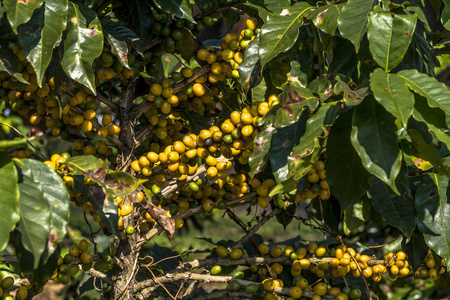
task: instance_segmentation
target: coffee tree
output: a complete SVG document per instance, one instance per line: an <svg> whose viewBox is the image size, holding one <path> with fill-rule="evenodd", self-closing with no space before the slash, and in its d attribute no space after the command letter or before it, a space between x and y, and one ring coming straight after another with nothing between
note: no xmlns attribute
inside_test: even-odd
<svg viewBox="0 0 450 300"><path fill-rule="evenodd" d="M41 293L49 279L77 287L74 298L80 298L86 289L98 289L101 299L339 299L438 298L448 294L449 280L446 262L450 260L449 148L450 92L444 82L447 78L450 7L442 1L398 1L350 0L346 1L262 0L132 0L128 1L4 0L0 2L0 90L1 104L0 177L1 211L0 242L2 275L0 293L2 299L23 299ZM187 247L178 253L169 248L152 247L150 242L162 234L170 241L186 234L182 227L202 226L215 213L217 224L229 219L245 233L232 237L226 229L218 236L204 236L213 248ZM295 234L292 239L269 242L259 231L275 221L285 226L315 230L324 238L320 241L310 241ZM82 213L90 234L70 243L67 238L70 213ZM111 244L100 246L99 241L106 238Z"/></svg>

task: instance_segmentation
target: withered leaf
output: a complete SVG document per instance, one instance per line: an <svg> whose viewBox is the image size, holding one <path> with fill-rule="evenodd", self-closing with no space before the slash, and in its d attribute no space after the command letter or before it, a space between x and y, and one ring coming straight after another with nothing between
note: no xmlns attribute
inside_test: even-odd
<svg viewBox="0 0 450 300"><path fill-rule="evenodd" d="M171 242L172 242L172 238L175 231L175 223L174 219L171 218L166 215L166 211L151 203L152 202L147 202L147 209L152 218L155 219L158 224L166 231Z"/></svg>

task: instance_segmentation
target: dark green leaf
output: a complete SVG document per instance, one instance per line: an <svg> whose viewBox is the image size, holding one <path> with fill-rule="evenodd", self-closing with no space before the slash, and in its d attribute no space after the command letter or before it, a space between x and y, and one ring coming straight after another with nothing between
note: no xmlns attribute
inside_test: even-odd
<svg viewBox="0 0 450 300"><path fill-rule="evenodd" d="M303 16L309 12L312 7L308 4L304 2L299 2L288 8L284 9L280 15L270 15L267 20L261 28L261 32L260 34L261 38L259 50L259 55L261 62L261 66L263 69L267 62L268 62L279 54L287 51L294 45L299 33L298 29L301 25L303 21Z"/></svg>
<svg viewBox="0 0 450 300"><path fill-rule="evenodd" d="M184 31L183 33L183 37L181 41L180 45L177 49L180 51L181 55L184 60L188 61L192 58L195 51L195 46L196 44L194 38L190 32L188 31Z"/></svg>
<svg viewBox="0 0 450 300"><path fill-rule="evenodd" d="M416 231L413 233L409 242L405 240L402 241L402 249L408 256L408 260L413 269L413 270L417 270L423 263L427 256L428 249L429 249L425 242L424 237L422 233Z"/></svg>
<svg viewBox="0 0 450 300"><path fill-rule="evenodd" d="M304 133L306 128L306 122L308 118L308 112L303 112L299 120L296 124L286 127L278 129L274 134L271 140L270 151L270 162L272 167L276 182L280 183L286 180L292 176L289 172L289 168L287 162L288 156L292 151L293 147L297 145L300 138Z"/></svg>
<svg viewBox="0 0 450 300"><path fill-rule="evenodd" d="M55 44L60 40L62 32L66 29L68 6L68 0L63 0L61 1L46 1L43 7L40 8L35 11L30 21L24 25L19 27L18 34L20 43L28 60L35 70L38 85L41 87L44 74L51 60Z"/></svg>
<svg viewBox="0 0 450 300"><path fill-rule="evenodd" d="M3 3L6 9L7 18L14 32L17 33L17 29L19 25L26 23L31 17L35 9L39 8L44 2L44 0L25 0L21 1L15 0L4 0Z"/></svg>
<svg viewBox="0 0 450 300"><path fill-rule="evenodd" d="M267 157L270 147L272 136L277 130L273 127L267 127L262 131L255 137L253 146L256 151L253 151L248 161L251 168L249 175L251 177L263 171L268 161L268 157Z"/></svg>
<svg viewBox="0 0 450 300"><path fill-rule="evenodd" d="M448 202L448 188L449 180L444 176L433 173L422 176L420 182L418 183L414 202L418 216L418 228L423 233L426 244L446 261L450 261L450 205Z"/></svg>
<svg viewBox="0 0 450 300"><path fill-rule="evenodd" d="M450 3L446 2L443 2L444 6L443 10L441 14L441 21L444 26L447 30L450 30Z"/></svg>
<svg viewBox="0 0 450 300"><path fill-rule="evenodd" d="M370 174L362 165L361 160L353 146L350 139L352 117L353 111L351 110L340 115L334 124L331 128L327 141L327 150L325 154L326 159L325 162L327 173L327 179L331 192L340 202L342 211L360 201L361 196L367 191L370 186L369 184Z"/></svg>
<svg viewBox="0 0 450 300"><path fill-rule="evenodd" d="M339 36L335 36L333 43L333 57L328 69L328 74L344 74L349 77L353 79L353 81L357 81L358 77L358 58L355 50L350 41Z"/></svg>
<svg viewBox="0 0 450 300"><path fill-rule="evenodd" d="M325 127L324 121L328 114L330 109L335 105L331 103L323 104L318 110L317 113L309 117L308 121L306 123L306 128L305 132L301 137L298 145L293 148L292 153L288 158L289 170L294 175L294 179L297 180L304 176L312 167L316 160L312 160L307 156L311 156L315 151L316 157L321 148L318 139L327 137L324 131Z"/></svg>
<svg viewBox="0 0 450 300"><path fill-rule="evenodd" d="M450 136L447 134L448 130L447 126L445 122L445 114L441 109L437 108L432 108L428 106L426 99L418 95L417 95L416 99L416 103L414 107L413 115L414 119L415 119L426 124L428 128L436 137L440 141L444 143L447 147L447 149L450 149Z"/></svg>
<svg viewBox="0 0 450 300"><path fill-rule="evenodd" d="M2 198L0 202L0 209L2 213L0 217L0 224L2 224L0 227L0 251L3 251L7 245L9 240L9 235L11 231L15 228L16 224L19 220L19 209L18 202L19 198L18 177L17 171L15 167L13 162L8 163L0 168L0 193Z"/></svg>
<svg viewBox="0 0 450 300"><path fill-rule="evenodd" d="M85 186L84 181L84 176L75 175L74 178L74 191L78 193L82 193L86 200L91 203L95 213L99 216L102 222L111 233L118 235L118 220L119 218L117 205L112 197L106 193L106 189L98 185Z"/></svg>
<svg viewBox="0 0 450 300"><path fill-rule="evenodd" d="M410 46L404 58L400 64L393 70L393 73L396 73L400 70L411 69L415 69L420 72L431 76L435 76L435 67L439 66L439 62L436 57L436 55L433 48L428 40L428 36L427 31L422 23L418 22L416 26Z"/></svg>
<svg viewBox="0 0 450 300"><path fill-rule="evenodd" d="M415 227L417 218L414 204L404 192L404 191L400 185L396 188L402 192L402 196L398 196L385 184L380 180L373 176L371 179L371 186L369 191L374 208L381 213L382 218L389 224L399 229L409 240Z"/></svg>
<svg viewBox="0 0 450 300"><path fill-rule="evenodd" d="M295 213L296 205L290 205L285 209L281 209L279 213L277 215L276 213L276 218L279 223L283 225L284 229L286 229L286 228L291 222ZM273 202L271 206L273 208L275 208L275 206Z"/></svg>
<svg viewBox="0 0 450 300"><path fill-rule="evenodd" d="M418 122L414 120L410 119L407 131L409 135L412 140L415 147L420 155L420 159L421 158L431 163L436 169L439 173L450 177L450 174L443 164L439 156L439 154L435 146L433 145L432 138L428 131L428 127L423 123Z"/></svg>
<svg viewBox="0 0 450 300"><path fill-rule="evenodd" d="M48 245L48 239L50 234L52 209L49 201L45 198L44 183L46 178L38 177L38 174L34 168L37 167L43 168L48 166L33 160L27 159L15 160L14 162L19 169L19 192L20 190L19 205L20 219L18 229L22 235L22 242L25 249L33 254L34 259L33 268L37 268L42 254ZM48 173L48 178L54 174Z"/></svg>
<svg viewBox="0 0 450 300"><path fill-rule="evenodd" d="M266 8L272 12L272 14L279 14L283 9L288 8L291 6L291 1L289 0L264 0L264 6L262 7Z"/></svg>
<svg viewBox="0 0 450 300"><path fill-rule="evenodd" d="M420 73L416 70L403 70L398 73L399 76L405 80L410 89L422 96L427 98L429 106L441 108L446 114L450 114L450 90L442 83L438 81L434 78L422 73Z"/></svg>
<svg viewBox="0 0 450 300"><path fill-rule="evenodd" d="M372 205L372 200L367 197L363 197L361 201L348 208L344 210L343 228L345 235L349 235L355 230L365 223L370 219L370 213Z"/></svg>
<svg viewBox="0 0 450 300"><path fill-rule="evenodd" d="M192 8L188 0L154 0L155 3L159 8L168 13L176 16L176 17L185 19L191 22L195 22L195 21L192 17Z"/></svg>
<svg viewBox="0 0 450 300"><path fill-rule="evenodd" d="M147 44L151 42L153 35L152 31L154 22L153 17L152 9L150 5L147 1L143 0L132 0L130 4L130 13L133 21L133 25L132 29L137 35L141 39L138 43L141 48L144 48Z"/></svg>
<svg viewBox="0 0 450 300"><path fill-rule="evenodd" d="M86 86L96 95L95 81L95 77L92 65L95 58L101 55L103 48L103 34L100 22L94 11L87 7L70 2L67 17L67 31L64 43L64 54L61 61L61 64L65 72L71 79Z"/></svg>
<svg viewBox="0 0 450 300"><path fill-rule="evenodd" d="M395 74L391 74L384 72L382 69L378 68L370 75L370 83L371 89L374 94L375 98L385 109L402 122L403 126L406 127L409 117L411 116L414 104L414 96L407 87L404 80Z"/></svg>
<svg viewBox="0 0 450 300"><path fill-rule="evenodd" d="M316 27L326 33L334 36L336 32L338 19L344 5L345 4L329 4L327 5L321 6L317 9L313 11L309 17L314 23Z"/></svg>
<svg viewBox="0 0 450 300"><path fill-rule="evenodd" d="M398 138L396 132L395 118L371 97L368 97L359 105L355 107L352 121L351 142L362 161L362 163L366 170L380 179L390 187L394 192L398 194L395 182L395 180L400 170L402 154L398 146Z"/></svg>
<svg viewBox="0 0 450 300"><path fill-rule="evenodd" d="M190 124L192 132L196 134L198 134L202 129L206 129L210 127L209 123L207 121L204 116L201 115L194 111L190 111L185 110L181 111L180 110L180 115L184 120L188 120Z"/></svg>
<svg viewBox="0 0 450 300"><path fill-rule="evenodd" d="M244 53L244 57L242 62L239 66L239 81L244 91L248 91L248 89L253 87L260 79L260 75L261 67L258 54L259 48L260 35L257 35L255 39L249 43Z"/></svg>
<svg viewBox="0 0 450 300"><path fill-rule="evenodd" d="M417 15L400 15L388 13L374 12L369 16L369 23L367 35L370 45L370 52L377 63L387 72L393 69L402 61L411 42L417 21Z"/></svg>
<svg viewBox="0 0 450 300"><path fill-rule="evenodd" d="M362 35L366 32L368 19L370 13L378 1L374 0L349 0L344 6L338 19L338 27L343 37L349 39L354 45L357 53L359 51L360 43Z"/></svg>

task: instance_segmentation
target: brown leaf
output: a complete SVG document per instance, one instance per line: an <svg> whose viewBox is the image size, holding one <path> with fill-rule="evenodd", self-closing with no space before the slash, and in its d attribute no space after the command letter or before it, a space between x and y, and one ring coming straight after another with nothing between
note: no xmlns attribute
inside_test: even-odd
<svg viewBox="0 0 450 300"><path fill-rule="evenodd" d="M82 173L85 175L85 176L98 181L104 181L106 178L106 168L102 167L100 167L94 170L89 170Z"/></svg>
<svg viewBox="0 0 450 300"><path fill-rule="evenodd" d="M171 242L172 242L172 238L175 231L175 224L174 220L166 215L166 211L151 203L152 202L147 202L147 210L154 220L155 219L158 224L166 231Z"/></svg>
<svg viewBox="0 0 450 300"><path fill-rule="evenodd" d="M88 189L90 193L92 198L100 207L104 208L108 203L108 197L105 189L102 187L98 185L92 185L94 186L89 186Z"/></svg>

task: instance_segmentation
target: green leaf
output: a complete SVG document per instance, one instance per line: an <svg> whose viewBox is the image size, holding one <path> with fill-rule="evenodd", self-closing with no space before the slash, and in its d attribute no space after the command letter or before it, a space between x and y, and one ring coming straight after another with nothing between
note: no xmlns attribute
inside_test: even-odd
<svg viewBox="0 0 450 300"><path fill-rule="evenodd" d="M51 177L55 173L47 173L46 177L42 178L39 169L49 167L42 163L29 159L18 159L14 161L19 170L19 192L20 190L19 205L20 219L18 229L22 235L21 237L24 248L33 254L34 260L33 268L37 268L42 254L48 245L48 238L50 233L52 208L49 201L46 198L48 191L45 185L45 181Z"/></svg>
<svg viewBox="0 0 450 300"><path fill-rule="evenodd" d="M402 249L408 257L408 260L412 266L413 270L417 270L423 263L427 256L428 250L429 248L426 244L422 233L416 231L413 233L409 242L406 242L406 240L402 240Z"/></svg>
<svg viewBox="0 0 450 300"><path fill-rule="evenodd" d="M28 159L24 161L26 167L32 169L33 177L39 179L39 182L42 187L44 197L49 203L51 212L49 241L47 245L48 255L51 255L65 236L67 232L67 226L70 214L70 197L66 187L62 179L47 165L35 160Z"/></svg>
<svg viewBox="0 0 450 300"><path fill-rule="evenodd" d="M422 176L420 181L417 186L414 202L418 216L418 228L423 233L426 244L446 261L450 261L450 205L448 202L448 188L449 180L444 176L433 173Z"/></svg>
<svg viewBox="0 0 450 300"><path fill-rule="evenodd" d="M424 29L424 25L420 22L418 22L415 29L411 43L408 50L405 55L403 61L392 71L396 74L399 70L414 69L420 72L428 75L434 77L435 73L435 67L439 66L439 62L437 58L433 48L428 40L428 30Z"/></svg>
<svg viewBox="0 0 450 300"><path fill-rule="evenodd" d="M366 26L368 19L370 13L378 1L374 0L349 0L344 6L338 19L338 28L340 32L343 37L349 39L354 45L357 53L359 51L360 43L362 36L367 30L367 26Z"/></svg>
<svg viewBox="0 0 450 300"><path fill-rule="evenodd" d="M0 194L2 195L2 199L0 202L0 209L2 213L0 217L0 251L3 251L7 245L9 240L9 234L15 227L20 218L19 213L19 209L18 202L19 198L18 177L17 171L15 167L13 161L8 163L0 168Z"/></svg>
<svg viewBox="0 0 450 300"><path fill-rule="evenodd" d="M304 176L311 168L315 161L313 161L309 158L304 159L312 154L318 148L320 152L320 143L318 143L319 138L325 138L326 136L324 131L325 127L324 123L329 113L329 110L334 107L335 104L331 103L326 103L319 108L316 114L310 116L306 123L306 128L305 132L301 137L298 145L293 148L292 153L288 158L289 169L291 173L294 172L294 180L297 180ZM317 157L317 150L315 155Z"/></svg>
<svg viewBox="0 0 450 300"><path fill-rule="evenodd" d="M18 31L19 41L29 62L33 67L36 73L37 83L41 88L44 74L51 60L55 44L60 40L62 33L66 28L68 5L68 0L64 0L60 1L46 1L43 7L36 9L30 21L24 25L20 26Z"/></svg>
<svg viewBox="0 0 450 300"><path fill-rule="evenodd" d="M444 26L447 30L450 30L450 3L442 2L444 5L443 12L442 10L441 17L441 21Z"/></svg>
<svg viewBox="0 0 450 300"><path fill-rule="evenodd" d="M342 81L342 80L339 75L336 77L337 81L337 82L334 88L334 93L339 95L342 91L344 95L344 101L346 105L351 106L355 106L360 104L364 99L367 95L369 91L368 87L363 87L357 90L352 90L346 82Z"/></svg>
<svg viewBox="0 0 450 300"><path fill-rule="evenodd" d="M26 23L31 17L35 9L39 8L44 2L44 0L20 0L22 1L14 0L4 0L3 3L6 9L7 18L14 32L17 33L17 29L19 25Z"/></svg>
<svg viewBox="0 0 450 300"><path fill-rule="evenodd" d="M254 40L250 42L246 49L245 49L243 61L239 66L239 82L241 86L244 91L248 91L248 89L254 87L258 80L257 80L260 75L261 67L258 53L259 49L260 35L258 34Z"/></svg>
<svg viewBox="0 0 450 300"><path fill-rule="evenodd" d="M314 23L317 28L330 35L335 35L338 23L338 19L344 5L345 4L330 4L321 6L313 11L309 17Z"/></svg>
<svg viewBox="0 0 450 300"><path fill-rule="evenodd" d="M151 42L153 35L153 31L152 31L154 23L152 9L148 1L142 0L132 0L130 4L130 12L133 22L132 30L137 34L140 39L138 42L139 48L144 48L147 44ZM144 49L140 49L141 51Z"/></svg>
<svg viewBox="0 0 450 300"><path fill-rule="evenodd" d="M303 17L312 7L308 4L304 2L299 2L290 7L283 10L280 15L270 15L261 28L259 54L262 68L272 59L281 53L289 50L294 45L299 33L298 27L299 28L303 22Z"/></svg>
<svg viewBox="0 0 450 300"><path fill-rule="evenodd" d="M170 14L174 15L179 18L182 18L195 23L195 21L192 17L192 8L188 0L154 0L155 4L161 9L167 13Z"/></svg>
<svg viewBox="0 0 450 300"><path fill-rule="evenodd" d="M409 198L402 187L401 185L396 188L402 192L402 196L395 195L389 187L376 177L371 177L371 185L369 193L372 198L372 202L374 207L381 215L384 221L393 226L398 228L409 240L415 227L417 218L413 202Z"/></svg>
<svg viewBox="0 0 450 300"><path fill-rule="evenodd" d="M107 160L103 160L96 157L92 155L87 155L85 156L74 156L67 160L64 164L74 169L74 174L78 174L82 175L91 174L93 177L97 172L96 176L100 176L100 178L106 178L106 174L109 163Z"/></svg>
<svg viewBox="0 0 450 300"><path fill-rule="evenodd" d="M27 144L27 140L29 140L25 137L26 138L22 138L10 140L0 140L0 149L6 149L12 147L22 146Z"/></svg>
<svg viewBox="0 0 450 300"><path fill-rule="evenodd" d="M26 84L29 84L24 78L22 73L20 73L18 67L20 63L17 57L14 53L8 46L6 42L2 42L1 44L0 42L0 71L4 71L8 73L10 75L14 77L19 81Z"/></svg>
<svg viewBox="0 0 450 300"><path fill-rule="evenodd" d="M417 15L398 15L389 13L373 12L369 18L369 23L367 35L370 45L370 52L377 63L387 72L393 69L402 61L411 42L417 21Z"/></svg>
<svg viewBox="0 0 450 300"><path fill-rule="evenodd" d="M407 87L403 79L395 74L391 74L384 72L382 69L378 68L370 75L370 83L371 89L374 94L375 98L385 109L402 122L403 126L406 127L408 120L412 113L414 104L414 96Z"/></svg>
<svg viewBox="0 0 450 300"><path fill-rule="evenodd" d="M415 119L426 124L428 128L436 137L440 141L444 143L447 147L447 149L450 149L450 137L447 132L449 131L445 122L445 115L443 111L438 108L432 108L428 106L426 99L418 95L417 95L416 99L416 103L414 107L413 115L414 119Z"/></svg>
<svg viewBox="0 0 450 300"><path fill-rule="evenodd" d="M353 146L350 139L352 117L353 111L349 110L339 116L331 128L327 141L327 150L325 153L325 162L327 173L327 180L332 194L339 200L341 207L341 211L359 202L363 193L364 195L370 186L369 182L370 174L362 165L361 160Z"/></svg>
<svg viewBox="0 0 450 300"><path fill-rule="evenodd" d="M284 9L291 6L291 1L289 0L264 0L264 5L262 5L273 13L271 14L278 14Z"/></svg>
<svg viewBox="0 0 450 300"><path fill-rule="evenodd" d="M255 150L252 153L248 161L251 169L248 176L252 177L257 174L263 171L268 161L268 154L270 147L272 137L276 130L274 127L265 127L263 131L262 131L255 137L253 146Z"/></svg>
<svg viewBox="0 0 450 300"><path fill-rule="evenodd" d="M191 33L192 32L186 31L183 32L183 37L178 47L177 48L180 52L183 59L187 61L191 61L190 60L194 55L196 43L194 38Z"/></svg>
<svg viewBox="0 0 450 300"><path fill-rule="evenodd" d="M253 103L265 101L266 98L265 95L267 91L267 86L265 80L266 79L262 79L260 83L256 86L251 89L251 95Z"/></svg>
<svg viewBox="0 0 450 300"><path fill-rule="evenodd" d="M445 85L445 84L438 81L435 78L419 72L416 70L403 70L398 73L398 75L405 80L410 89L422 96L427 98L429 106L441 108L446 114L450 114L450 91Z"/></svg>
<svg viewBox="0 0 450 300"><path fill-rule="evenodd" d="M64 40L64 54L61 61L61 65L67 75L75 81L89 88L96 95L95 76L92 66L94 59L101 55L103 48L103 34L100 22L94 11L87 7L70 2L67 17L67 27L66 36Z"/></svg>
<svg viewBox="0 0 450 300"><path fill-rule="evenodd" d="M355 107L352 121L351 142L362 161L362 163L366 170L380 179L390 187L394 192L398 194L395 182L395 180L400 170L402 154L398 146L398 137L396 133L397 128L395 124L395 118L371 97L367 97L360 105Z"/></svg>
<svg viewBox="0 0 450 300"><path fill-rule="evenodd" d="M361 201L348 208L344 210L343 228L345 235L349 235L355 230L365 223L370 219L370 213L372 205L372 200L367 197L363 197Z"/></svg>

